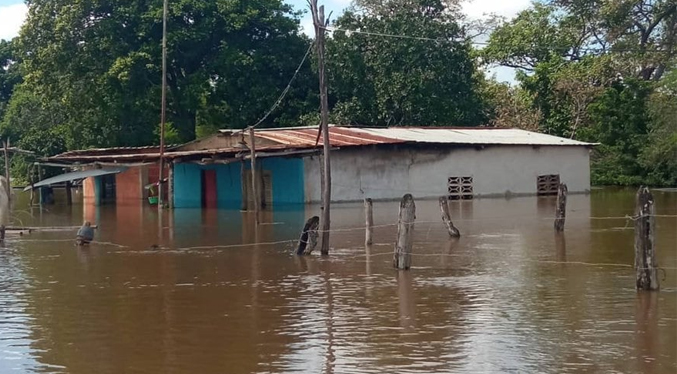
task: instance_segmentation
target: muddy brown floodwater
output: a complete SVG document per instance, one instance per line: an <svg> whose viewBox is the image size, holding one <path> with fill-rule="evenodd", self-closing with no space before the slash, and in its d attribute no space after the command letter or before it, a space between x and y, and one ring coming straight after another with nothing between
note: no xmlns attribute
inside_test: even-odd
<svg viewBox="0 0 677 374"><path fill-rule="evenodd" d="M331 256L299 258L291 253L305 219L320 209L316 206L281 209L264 213L258 231L253 228L251 216L237 211L178 210L160 214L152 208L128 207L49 206L47 210L16 208L15 224L51 226L80 224L85 216L100 225L94 245L80 250L73 245L74 232L35 232L21 236L11 234L0 251L0 373L505 373L576 373L580 372L677 373L677 196L677 192L654 191L658 214L672 217L657 217L657 241L662 291L638 294L634 288L632 223L622 218L633 212L634 191L601 189L586 195L570 195L564 236L558 239L553 232L555 198L482 199L451 203L452 218L462 233L460 240L448 240L436 201L417 201L413 270L399 273L391 268L398 202L375 202L375 245L365 250L362 204L334 205L332 212Z"/></svg>

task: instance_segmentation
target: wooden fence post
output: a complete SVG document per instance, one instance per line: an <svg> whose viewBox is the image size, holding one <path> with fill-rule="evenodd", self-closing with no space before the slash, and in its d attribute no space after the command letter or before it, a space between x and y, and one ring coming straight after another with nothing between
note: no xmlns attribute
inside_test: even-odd
<svg viewBox="0 0 677 374"><path fill-rule="evenodd" d="M558 189L557 199L556 206L556 218L554 224L555 230L560 232L564 230L566 211L567 195L568 189L566 184L560 183Z"/></svg>
<svg viewBox="0 0 677 374"><path fill-rule="evenodd" d="M654 245L655 237L654 232L655 228L654 205L654 199L648 188L642 186L638 191L636 197L635 238L635 254L636 288L639 290L657 290L660 288L657 270L657 263Z"/></svg>
<svg viewBox="0 0 677 374"><path fill-rule="evenodd" d="M371 198L364 199L365 215L365 223L366 227L365 238L365 245L372 245L373 241L372 237L373 235L373 202Z"/></svg>
<svg viewBox="0 0 677 374"><path fill-rule="evenodd" d="M442 215L442 219L444 223L447 228L450 237L460 237L460 232L454 225L451 219L448 203L448 198L443 196L439 198L439 203Z"/></svg>
<svg viewBox="0 0 677 374"><path fill-rule="evenodd" d="M66 195L67 205L71 206L73 204L72 195L72 186L70 181L66 181L65 184L65 189Z"/></svg>
<svg viewBox="0 0 677 374"><path fill-rule="evenodd" d="M299 242L296 253L298 255L310 255L315 248L317 244L318 235L318 231L320 220L318 216L314 216L308 219L303 229Z"/></svg>
<svg viewBox="0 0 677 374"><path fill-rule="evenodd" d="M399 215L397 237L393 262L394 267L400 270L408 270L411 265L411 255L413 244L414 222L416 217L415 214L415 205L413 197L411 194L405 194L402 199L399 210Z"/></svg>

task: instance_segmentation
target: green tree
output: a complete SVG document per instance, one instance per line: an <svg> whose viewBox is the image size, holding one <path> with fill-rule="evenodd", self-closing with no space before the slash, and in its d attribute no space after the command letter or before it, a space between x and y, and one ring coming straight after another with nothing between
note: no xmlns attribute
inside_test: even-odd
<svg viewBox="0 0 677 374"><path fill-rule="evenodd" d="M50 102L59 102L65 113L69 131L68 148L93 146L140 145L157 142L156 128L159 121L161 69L162 0L90 1L74 2L66 0L29 0L28 18L20 33L19 45L24 64L27 84L41 97ZM194 140L197 125L216 127L243 127L256 121L275 100L288 81L310 42L299 34L296 13L280 0L177 0L170 2L168 22L168 118L181 141ZM309 90L296 87L265 125L279 125L286 116L294 116L312 106L312 98L306 101ZM301 85L313 79L307 64L302 73Z"/></svg>
<svg viewBox="0 0 677 374"><path fill-rule="evenodd" d="M65 115L58 102L49 102L38 96L25 84L19 84L15 89L3 119L0 123L0 135L3 139L10 138L11 144L22 149L34 151L37 156L49 156L66 151L70 130L65 119ZM12 157L12 184L28 184L30 168L35 158L18 154ZM49 173L57 171L53 169L48 169Z"/></svg>
<svg viewBox="0 0 677 374"><path fill-rule="evenodd" d="M335 120L345 124L378 125L435 125L474 126L485 121L482 101L477 90L479 83L475 77L476 67L471 55L472 49L459 22L461 18L454 4L438 0L405 0L371 1L362 0L356 3L354 8L345 12L332 26L336 29L327 43L327 53L330 100ZM378 34L407 36L408 38L383 36ZM341 30L365 31L369 34Z"/></svg>
<svg viewBox="0 0 677 374"><path fill-rule="evenodd" d="M601 142L593 154L592 177L592 182L596 184L609 185L609 184L636 185L641 184L646 173L639 162L638 155L648 140L648 131L649 115L647 105L648 99L651 93L651 84L636 78L632 78L627 80L615 82L602 93L590 106L588 110L591 120L595 125L581 131L581 140Z"/></svg>
<svg viewBox="0 0 677 374"><path fill-rule="evenodd" d="M637 77L642 80L659 80L675 58L675 50L677 10L674 2L666 0L644 0L640 1L620 0L553 0L537 4L522 12L513 20L498 27L490 37L488 45L481 54L486 63L518 68L517 77L523 88L530 92L534 100L533 104L543 115L541 122L541 131L563 136L575 137L577 127L590 125L586 121L587 106L619 76L627 78Z"/></svg>
<svg viewBox="0 0 677 374"><path fill-rule="evenodd" d="M485 115L488 119L488 124L493 127L504 128L517 128L532 131L538 131L541 117L541 113L532 106L533 99L528 92L518 86L513 87L506 83L500 83L491 78L482 84L480 91L483 98L486 103L485 107L486 112Z"/></svg>
<svg viewBox="0 0 677 374"><path fill-rule="evenodd" d="M673 97L665 78L675 66L675 42L677 38L677 3L669 0L551 0L535 5L495 30L481 56L486 63L508 66L518 69L517 77L521 89L528 93L533 108L541 113L540 130L547 133L601 143L593 155L592 172L593 182L597 184L674 184L674 156L674 121L670 115L674 114Z"/></svg>
<svg viewBox="0 0 677 374"><path fill-rule="evenodd" d="M647 182L654 185L677 186L677 70L672 69L665 77L658 88L651 96L648 105L648 109L650 118L648 139L640 154L640 163L648 173Z"/></svg>
<svg viewBox="0 0 677 374"><path fill-rule="evenodd" d="M14 52L14 41L0 40L0 120L1 120L12 95L15 87L17 84L21 83L22 79L19 69L19 64Z"/></svg>

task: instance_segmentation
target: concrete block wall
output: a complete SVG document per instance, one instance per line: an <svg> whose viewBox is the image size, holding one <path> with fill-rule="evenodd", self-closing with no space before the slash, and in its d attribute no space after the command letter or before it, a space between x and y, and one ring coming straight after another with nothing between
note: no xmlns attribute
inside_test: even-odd
<svg viewBox="0 0 677 374"><path fill-rule="evenodd" d="M448 178L452 176L473 176L473 192L475 196L528 195L537 193L537 179L539 175L560 174L560 181L567 184L570 192L587 192L590 188L589 150L585 147L571 146L493 146L484 148L466 147L460 148L418 149L401 147L388 149L368 148L341 149L332 153L332 201L359 201L367 197L374 199L399 199L406 193L412 193L416 197L437 197L447 195ZM306 202L320 202L320 157L306 157L304 165Z"/></svg>

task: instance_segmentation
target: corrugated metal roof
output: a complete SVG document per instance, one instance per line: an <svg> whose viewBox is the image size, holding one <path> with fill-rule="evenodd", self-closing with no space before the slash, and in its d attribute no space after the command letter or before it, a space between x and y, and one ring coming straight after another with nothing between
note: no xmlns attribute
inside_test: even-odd
<svg viewBox="0 0 677 374"><path fill-rule="evenodd" d="M125 147L97 148L93 148L81 150L74 150L65 152L52 157L87 155L86 156L106 155L121 154L127 154L133 151L137 154L159 152L160 147L156 145L151 146ZM165 151L171 150L179 145L174 144L165 146Z"/></svg>
<svg viewBox="0 0 677 374"><path fill-rule="evenodd" d="M456 128L412 127L369 128L330 126L330 145L337 147L384 144L413 143L473 145L497 145L588 146L594 144L518 129L488 128ZM275 129L256 130L256 136L280 143L292 147L301 147L312 146L316 144L318 132L316 127L311 128ZM323 145L321 136L317 144Z"/></svg>
<svg viewBox="0 0 677 374"><path fill-rule="evenodd" d="M295 147L304 147L324 144L321 135L318 141L318 130L315 126L311 128L305 128L264 130L256 131L256 136L282 144ZM390 144L404 142L390 137L358 132L352 128L333 126L329 130L330 145L335 147L380 144Z"/></svg>
<svg viewBox="0 0 677 374"><path fill-rule="evenodd" d="M413 143L442 145L446 144L465 145L517 145L540 146L591 146L596 144L582 142L554 136L517 129L487 128L461 128L409 127L375 128L330 126L330 144L334 148L386 144L409 144ZM262 152L266 151L283 153L296 150L318 148L323 145L322 136L318 137L318 127L300 127L298 128L256 129L255 134L256 138L268 140L275 144L256 145L257 151ZM73 151L47 158L46 161L65 162L133 162L159 160L159 148L155 146L150 147L132 147ZM234 155L247 150L236 147L228 147L186 151L168 149L165 153L166 158ZM229 133L222 130L224 136ZM231 136L237 136L236 131Z"/></svg>
<svg viewBox="0 0 677 374"><path fill-rule="evenodd" d="M407 127L399 128L353 128L352 132L365 134L365 136L379 136L394 139L403 142L409 142L439 144L499 145L566 145L585 146L594 144L518 129L486 128L421 128Z"/></svg>

